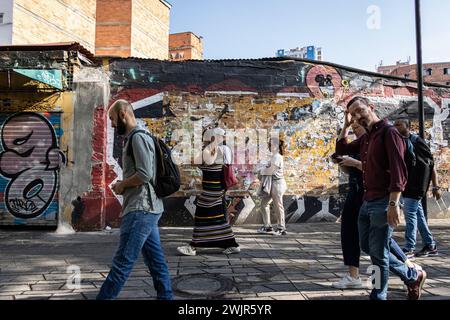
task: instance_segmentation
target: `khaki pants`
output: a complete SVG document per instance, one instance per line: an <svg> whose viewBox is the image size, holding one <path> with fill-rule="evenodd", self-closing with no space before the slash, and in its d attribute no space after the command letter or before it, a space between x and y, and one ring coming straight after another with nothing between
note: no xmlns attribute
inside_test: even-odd
<svg viewBox="0 0 450 320"><path fill-rule="evenodd" d="M274 209L277 219L278 229L286 229L285 220L285 214L283 202L283 196L287 189L287 187L285 179L278 180L272 180L271 195L269 196L265 196L261 198L261 211L264 224L265 228L271 226L270 208L270 204L273 200Z"/></svg>

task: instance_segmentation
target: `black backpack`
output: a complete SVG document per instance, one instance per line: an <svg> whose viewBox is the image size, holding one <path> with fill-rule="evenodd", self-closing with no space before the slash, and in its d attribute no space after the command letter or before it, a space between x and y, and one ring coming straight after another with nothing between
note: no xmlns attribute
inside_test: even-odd
<svg viewBox="0 0 450 320"><path fill-rule="evenodd" d="M132 159L134 163L135 161L132 144L132 139L135 134L140 133L144 133L151 137L153 140L155 148L156 168L156 173L155 184L153 185L156 195L160 198L166 197L178 191L181 185L180 174L178 166L173 162L171 154L171 149L160 139L152 135L148 131L142 130L137 130L130 135L127 151L127 153Z"/></svg>
<svg viewBox="0 0 450 320"><path fill-rule="evenodd" d="M434 160L430 149L426 142L418 136L411 134L409 138L404 138L406 148L404 158L408 173L408 179L403 193L401 194L405 197L416 199L420 199L425 196L426 192L427 192L431 181L432 173L434 166ZM383 140L384 142L388 129L393 126L386 126L383 135ZM410 139L413 146L413 152L410 151L408 147L408 139Z"/></svg>
<svg viewBox="0 0 450 320"><path fill-rule="evenodd" d="M405 161L408 171L408 179L407 184L403 193L404 196L412 198L419 199L425 196L428 190L432 176L432 172L434 167L434 161L433 156L429 147L423 139L416 135L411 135L410 138L405 139L405 142L408 146L408 139L412 142L414 153L412 156L407 149L407 155L405 155Z"/></svg>

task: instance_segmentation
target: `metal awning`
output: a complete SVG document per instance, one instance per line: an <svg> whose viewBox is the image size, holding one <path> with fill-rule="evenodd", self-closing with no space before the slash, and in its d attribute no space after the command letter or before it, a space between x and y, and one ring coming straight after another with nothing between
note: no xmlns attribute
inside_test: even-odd
<svg viewBox="0 0 450 320"><path fill-rule="evenodd" d="M13 71L29 78L40 82L60 90L62 90L63 86L62 79L62 71L53 69L53 70L26 69L13 69Z"/></svg>
<svg viewBox="0 0 450 320"><path fill-rule="evenodd" d="M49 91L57 91L65 89L65 83L62 70L54 69L10 69L0 71L0 91L34 91L38 90Z"/></svg>

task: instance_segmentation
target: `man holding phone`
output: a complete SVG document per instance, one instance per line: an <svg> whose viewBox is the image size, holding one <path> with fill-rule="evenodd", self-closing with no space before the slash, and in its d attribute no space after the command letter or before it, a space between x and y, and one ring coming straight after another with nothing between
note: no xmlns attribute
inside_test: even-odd
<svg viewBox="0 0 450 320"><path fill-rule="evenodd" d="M361 158L362 165L364 192L364 201L360 211L358 223L360 244L363 251L370 255L372 263L376 266L379 272L378 276L379 284L372 290L370 298L374 300L387 300L389 269L402 279L408 287L408 299L415 300L420 298L423 285L426 279L426 271L409 268L389 251L389 242L394 228L399 224L400 208L400 196L405 187L407 180L407 169L404 161L405 145L403 139L397 130L386 121L379 118L374 111L374 106L367 98L356 96L347 105L344 127L337 141L336 150L337 155L345 155L359 153ZM353 121L366 128L368 134L348 144L346 139Z"/></svg>

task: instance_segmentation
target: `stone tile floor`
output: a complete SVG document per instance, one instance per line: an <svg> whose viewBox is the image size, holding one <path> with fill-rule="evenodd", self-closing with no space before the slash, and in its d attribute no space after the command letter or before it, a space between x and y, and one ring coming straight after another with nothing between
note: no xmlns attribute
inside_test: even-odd
<svg viewBox="0 0 450 320"><path fill-rule="evenodd" d="M338 222L288 225L288 235L280 237L256 234L257 226L234 227L242 253L225 257L219 250L207 249L193 257L179 256L176 247L190 241L192 228L161 228L161 234L171 275L175 283L180 276L199 276L207 274L217 282L193 280L183 284L181 290L175 290L175 299L262 299L266 300L353 299L368 299L369 288L358 290L337 290L331 287L331 283L339 279L346 271L342 263ZM118 242L118 229L111 232L78 233L71 235L59 235L52 232L0 230L0 300L41 299L94 299L109 270L112 257ZM431 220L431 229L438 242L439 257L416 259L428 272L429 279L425 285L422 299L450 299L450 220ZM154 299L156 294L148 271L140 258L118 299ZM405 288L400 280L392 276L390 282L389 299L406 299ZM78 288L67 287L67 280L71 274L68 266L77 266L81 272L81 282ZM368 257L363 255L361 265L365 283L368 275L366 271L370 264ZM404 227L400 227L394 235L401 242ZM220 287L224 279L228 284L222 292ZM214 294L208 293L215 290Z"/></svg>

